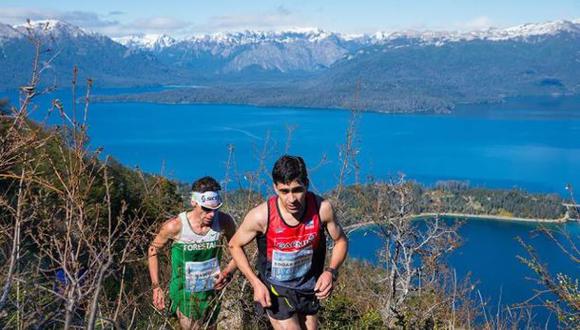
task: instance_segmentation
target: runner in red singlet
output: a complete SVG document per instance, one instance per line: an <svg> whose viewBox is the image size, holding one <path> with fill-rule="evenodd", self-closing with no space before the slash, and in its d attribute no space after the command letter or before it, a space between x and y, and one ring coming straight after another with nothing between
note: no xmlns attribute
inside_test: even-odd
<svg viewBox="0 0 580 330"><path fill-rule="evenodd" d="M242 273L247 277L253 288L258 311L266 311L274 329L317 329L318 321L319 299L327 298L331 294L338 272L338 268L346 258L348 242L340 226L335 219L331 203L308 191L308 177L305 163L301 157L284 155L275 163L272 173L276 195L250 211L245 218L239 229L229 243L231 254ZM242 248L256 238L258 247L257 275L252 269ZM326 232L335 243L328 267L325 268Z"/></svg>

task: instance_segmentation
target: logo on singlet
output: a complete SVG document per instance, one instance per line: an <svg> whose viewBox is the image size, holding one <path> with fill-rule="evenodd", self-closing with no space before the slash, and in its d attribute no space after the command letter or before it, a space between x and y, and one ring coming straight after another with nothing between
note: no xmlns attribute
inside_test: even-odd
<svg viewBox="0 0 580 330"><path fill-rule="evenodd" d="M282 250L292 249L292 248L296 249L300 249L311 244L314 240L315 239L315 235L313 234L309 234L306 239L302 240L296 240L289 242L276 242L275 245L276 248Z"/></svg>
<svg viewBox="0 0 580 330"><path fill-rule="evenodd" d="M183 245L183 250L186 251L192 251L203 250L212 249L217 247L217 241L208 241L206 242L201 242L187 243Z"/></svg>

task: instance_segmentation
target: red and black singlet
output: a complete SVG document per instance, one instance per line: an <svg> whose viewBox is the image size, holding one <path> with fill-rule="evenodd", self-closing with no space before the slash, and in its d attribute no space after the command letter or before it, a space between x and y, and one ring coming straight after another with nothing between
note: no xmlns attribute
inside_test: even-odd
<svg viewBox="0 0 580 330"><path fill-rule="evenodd" d="M306 210L297 225L291 226L286 223L280 213L277 196L270 197L268 201L268 221L265 233L257 236L258 252L257 268L263 281L302 292L307 293L312 293L317 279L323 271L324 265L326 246L324 227L321 222L319 212L319 204L315 195L307 191L305 206Z"/></svg>

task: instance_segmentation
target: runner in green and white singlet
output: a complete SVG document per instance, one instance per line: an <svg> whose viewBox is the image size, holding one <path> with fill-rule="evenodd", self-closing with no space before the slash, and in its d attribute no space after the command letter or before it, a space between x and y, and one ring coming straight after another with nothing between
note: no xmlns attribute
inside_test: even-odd
<svg viewBox="0 0 580 330"><path fill-rule="evenodd" d="M164 224L149 248L149 267L153 288L153 302L156 308L165 309L165 298L164 291L159 284L157 251L164 246L169 240L173 241L171 248L171 278L169 286L169 296L171 300L171 311L176 313L179 318L182 328L194 329L206 326L215 327L220 308L216 290L221 290L231 278L231 274L236 269L233 260L220 272L220 265L222 250L224 246L223 235L229 242L235 231L235 224L230 216L218 210L222 203L218 192L220 188L218 183L212 178L206 177L194 182L192 189L192 211L182 212L179 216L168 221Z"/></svg>

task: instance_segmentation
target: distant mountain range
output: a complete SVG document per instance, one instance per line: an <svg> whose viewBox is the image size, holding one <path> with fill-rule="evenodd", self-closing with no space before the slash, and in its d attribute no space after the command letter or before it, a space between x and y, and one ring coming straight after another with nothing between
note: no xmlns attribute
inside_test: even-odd
<svg viewBox="0 0 580 330"><path fill-rule="evenodd" d="M580 20L523 25L509 28L460 33L456 32L407 31L364 35L349 35L313 29L302 29L274 32L251 31L194 36L180 40L164 35L130 36L112 39L60 21L33 22L29 25L13 26L0 24L0 89L17 88L29 80L34 52L28 36L32 35L43 43L41 60L48 65L43 73L45 83L65 87L70 85L72 66L78 65L80 79L92 78L97 86L202 85L208 88L173 89L159 93L118 96L113 99L166 102L240 103L263 105L338 108L351 106L357 93L357 106L370 110L394 112L423 111L446 112L459 102L493 102L507 96L558 94L575 94L580 92ZM112 99L102 96L101 101Z"/></svg>

